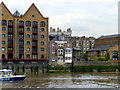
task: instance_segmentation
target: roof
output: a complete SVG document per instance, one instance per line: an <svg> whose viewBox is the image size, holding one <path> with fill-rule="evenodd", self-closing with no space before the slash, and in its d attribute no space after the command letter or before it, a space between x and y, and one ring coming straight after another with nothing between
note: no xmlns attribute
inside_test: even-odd
<svg viewBox="0 0 120 90"><path fill-rule="evenodd" d="M48 19L48 17L43 17L43 16L35 5L34 2L25 13L25 14L21 16L24 17L31 8L32 6L36 8L36 9L39 13L44 19ZM10 11L2 1L0 5L3 5L11 15L12 16L14 17L14 15L12 15L12 13Z"/></svg>
<svg viewBox="0 0 120 90"><path fill-rule="evenodd" d="M102 39L109 38L120 37L120 34L113 34L115 35L112 35L102 36L97 39Z"/></svg>
<svg viewBox="0 0 120 90"><path fill-rule="evenodd" d="M107 50L112 47L117 46L115 45L108 45L104 46L101 46L93 49L87 50L90 51L102 51Z"/></svg>
<svg viewBox="0 0 120 90"><path fill-rule="evenodd" d="M74 48L74 50L81 51L81 49L79 48Z"/></svg>
<svg viewBox="0 0 120 90"><path fill-rule="evenodd" d="M2 69L4 70L0 70L0 72L9 72L13 70Z"/></svg>

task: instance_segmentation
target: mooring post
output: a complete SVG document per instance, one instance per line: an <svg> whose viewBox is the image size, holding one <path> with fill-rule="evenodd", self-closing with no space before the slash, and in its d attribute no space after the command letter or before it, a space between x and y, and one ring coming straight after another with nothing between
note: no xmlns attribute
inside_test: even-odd
<svg viewBox="0 0 120 90"><path fill-rule="evenodd" d="M37 69L37 73L38 71L38 66L36 67Z"/></svg>
<svg viewBox="0 0 120 90"><path fill-rule="evenodd" d="M23 64L23 74L25 72L25 68Z"/></svg>
<svg viewBox="0 0 120 90"><path fill-rule="evenodd" d="M42 69L43 74L44 72L44 64L43 62Z"/></svg>
<svg viewBox="0 0 120 90"><path fill-rule="evenodd" d="M33 72L33 67L31 65L31 72Z"/></svg>

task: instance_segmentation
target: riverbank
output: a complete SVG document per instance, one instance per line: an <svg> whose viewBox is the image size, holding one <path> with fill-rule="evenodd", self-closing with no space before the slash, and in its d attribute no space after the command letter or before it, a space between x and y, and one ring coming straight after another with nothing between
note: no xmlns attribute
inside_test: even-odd
<svg viewBox="0 0 120 90"><path fill-rule="evenodd" d="M25 73L28 71L32 73L33 72L40 72L45 73L43 72L53 73L68 72L120 72L119 62L115 62L101 61L93 61L95 62L91 61L75 61L71 64L61 65L56 65L44 64L40 65L36 64L26 65L22 64L24 65L16 64L18 65L9 65L3 66L3 69L11 69L14 71L12 72L17 72L18 74Z"/></svg>

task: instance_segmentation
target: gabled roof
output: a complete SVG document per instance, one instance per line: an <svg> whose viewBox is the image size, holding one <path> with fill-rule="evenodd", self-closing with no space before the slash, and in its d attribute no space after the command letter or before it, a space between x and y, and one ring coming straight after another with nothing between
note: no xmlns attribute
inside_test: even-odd
<svg viewBox="0 0 120 90"><path fill-rule="evenodd" d="M12 14L3 2L2 1L0 5L3 5L10 14L12 17L13 15Z"/></svg>
<svg viewBox="0 0 120 90"><path fill-rule="evenodd" d="M37 8L34 3L33 3L26 12L22 17L24 17L29 10L30 10L33 5L39 13L44 19L48 19L48 17L43 17L43 16ZM14 17L12 14L3 2L2 1L0 5L3 5L11 15L12 16Z"/></svg>
<svg viewBox="0 0 120 90"><path fill-rule="evenodd" d="M48 19L49 18L44 18L43 16L35 5L34 2L25 13L23 16L24 17L27 13L32 7L32 6L36 8L36 9L39 13L44 19Z"/></svg>

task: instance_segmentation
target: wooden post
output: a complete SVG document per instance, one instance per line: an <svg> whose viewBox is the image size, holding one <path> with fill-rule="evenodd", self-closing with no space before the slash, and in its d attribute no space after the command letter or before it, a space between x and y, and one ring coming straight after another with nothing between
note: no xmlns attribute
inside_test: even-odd
<svg viewBox="0 0 120 90"><path fill-rule="evenodd" d="M31 72L33 72L33 67L31 65Z"/></svg>
<svg viewBox="0 0 120 90"><path fill-rule="evenodd" d="M44 74L44 65L42 65L42 71Z"/></svg>
<svg viewBox="0 0 120 90"><path fill-rule="evenodd" d="M38 73L38 66L36 66L36 69Z"/></svg>
<svg viewBox="0 0 120 90"><path fill-rule="evenodd" d="M25 72L25 68L23 64L23 74Z"/></svg>

